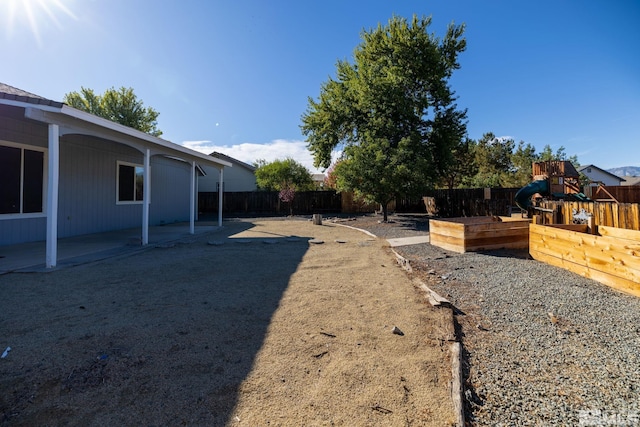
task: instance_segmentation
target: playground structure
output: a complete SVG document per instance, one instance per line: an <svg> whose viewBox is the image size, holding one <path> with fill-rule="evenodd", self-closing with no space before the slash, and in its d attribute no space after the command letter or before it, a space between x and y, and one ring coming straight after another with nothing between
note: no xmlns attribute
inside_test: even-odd
<svg viewBox="0 0 640 427"><path fill-rule="evenodd" d="M571 163L570 161L545 161L543 162L533 162L532 167L533 181L518 191L515 196L514 200L517 206L523 210L528 211L530 218L534 209L532 198L537 195L538 198L549 198L557 200L574 200L585 201L589 199L581 191L579 177L579 173Z"/></svg>
<svg viewBox="0 0 640 427"><path fill-rule="evenodd" d="M514 201L521 209L526 210L530 219L517 221L512 218L495 216L450 218L430 221L431 244L460 253L471 251L493 250L500 248L527 248L532 259L568 270L623 292L640 297L640 233L638 229L638 205L621 205L614 199L598 205L591 201L581 192L579 174L569 161L533 162L533 181L515 193ZM620 221L612 226L602 224L603 214L614 207L616 211L629 211L626 217L632 221ZM557 215L564 204L573 205L584 205L579 210L574 208L570 214ZM569 217L570 223L559 223L560 215ZM632 225L637 229L619 228ZM562 200L557 205L553 200Z"/></svg>

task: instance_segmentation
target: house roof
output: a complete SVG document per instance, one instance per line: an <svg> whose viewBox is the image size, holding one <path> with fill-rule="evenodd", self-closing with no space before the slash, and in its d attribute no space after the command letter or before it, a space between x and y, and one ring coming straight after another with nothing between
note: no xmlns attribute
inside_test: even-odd
<svg viewBox="0 0 640 427"><path fill-rule="evenodd" d="M625 181L625 179L598 167L594 165L590 164L589 165L579 166L578 171L586 175L585 171L588 167L589 168L595 169L602 173L611 177L619 180L620 182Z"/></svg>
<svg viewBox="0 0 640 427"><path fill-rule="evenodd" d="M233 166L230 162L198 152L174 143L86 112L71 107L61 102L53 101L0 82L0 104L15 106L24 108L26 118L51 124L57 124L66 131L59 133L71 133L91 135L116 141L139 149L146 148L152 149L154 153L173 157L185 161L199 161L219 168Z"/></svg>
<svg viewBox="0 0 640 427"><path fill-rule="evenodd" d="M52 107L61 108L64 104L61 102L53 101L20 89L14 87L4 83L0 82L0 99L4 99L31 104L51 106Z"/></svg>
<svg viewBox="0 0 640 427"><path fill-rule="evenodd" d="M255 172L256 168L256 167L243 162L239 160L219 152L215 152L210 153L210 157L211 156L224 160L242 167L252 172Z"/></svg>
<svg viewBox="0 0 640 427"><path fill-rule="evenodd" d="M625 185L633 186L640 185L640 176L633 176L631 177L626 177L624 186Z"/></svg>

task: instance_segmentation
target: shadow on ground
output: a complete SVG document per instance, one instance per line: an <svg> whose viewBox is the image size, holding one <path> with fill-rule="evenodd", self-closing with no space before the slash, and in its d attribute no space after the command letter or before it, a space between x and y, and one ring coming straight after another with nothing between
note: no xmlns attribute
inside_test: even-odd
<svg viewBox="0 0 640 427"><path fill-rule="evenodd" d="M226 425L238 398L238 387L251 370L254 359L261 347L271 319L287 286L308 248L308 238L289 239L285 236L269 236L280 243L274 246L263 238L233 239L233 235L254 227L249 221L233 221L214 233L190 243L179 243L134 254L48 273L10 274L0 276L1 345L12 349L0 365L0 424L5 425L45 425L55 422L84 425ZM286 246L286 251L273 249Z"/></svg>

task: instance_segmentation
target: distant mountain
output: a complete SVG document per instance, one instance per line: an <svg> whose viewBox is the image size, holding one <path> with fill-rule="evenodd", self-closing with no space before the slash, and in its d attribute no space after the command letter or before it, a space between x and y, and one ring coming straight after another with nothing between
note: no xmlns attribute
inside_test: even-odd
<svg viewBox="0 0 640 427"><path fill-rule="evenodd" d="M609 172L620 177L631 176L640 176L640 167L634 166L625 166L623 167L613 168L606 170Z"/></svg>

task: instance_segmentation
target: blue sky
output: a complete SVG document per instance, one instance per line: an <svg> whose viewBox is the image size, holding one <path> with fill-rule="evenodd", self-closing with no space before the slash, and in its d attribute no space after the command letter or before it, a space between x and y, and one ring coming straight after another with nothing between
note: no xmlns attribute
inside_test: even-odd
<svg viewBox="0 0 640 427"><path fill-rule="evenodd" d="M466 24L467 50L460 57L461 68L451 79L460 107L468 109L468 137L478 140L486 131L533 144L539 152L548 143L554 150L563 145L568 155L577 155L580 163L607 168L640 164L640 0L438 0L299 1L271 0L198 1L158 0L0 0L0 81L50 99L61 100L65 93L87 87L101 93L109 87L131 87L142 101L160 112L159 125L165 139L208 153L215 150L247 162L291 156L311 168L312 161L299 127L309 97L318 97L321 83L334 74L337 59L351 59L362 30L386 23L393 14L410 18L413 14L434 16L431 30L441 36L450 22Z"/></svg>

